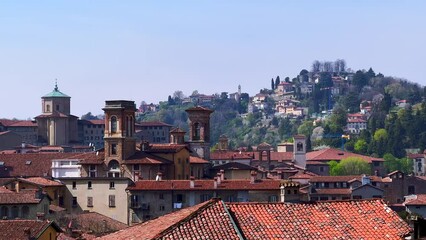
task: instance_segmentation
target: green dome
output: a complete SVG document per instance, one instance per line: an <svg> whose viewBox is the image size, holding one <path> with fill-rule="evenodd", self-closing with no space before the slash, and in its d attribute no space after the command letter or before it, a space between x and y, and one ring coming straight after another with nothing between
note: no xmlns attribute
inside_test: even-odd
<svg viewBox="0 0 426 240"><path fill-rule="evenodd" d="M69 96L59 91L57 84L55 84L55 87L53 91L43 96L43 98L54 97L63 97L70 98Z"/></svg>

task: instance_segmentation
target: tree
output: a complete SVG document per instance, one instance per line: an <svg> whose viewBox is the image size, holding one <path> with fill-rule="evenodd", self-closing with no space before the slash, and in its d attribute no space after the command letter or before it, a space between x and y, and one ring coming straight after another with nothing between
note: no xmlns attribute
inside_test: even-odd
<svg viewBox="0 0 426 240"><path fill-rule="evenodd" d="M333 63L329 61L325 61L323 64L324 70L324 72L328 72L329 73L333 72Z"/></svg>
<svg viewBox="0 0 426 240"><path fill-rule="evenodd" d="M330 169L330 175L358 175L365 174L370 175L371 173L371 168L367 161L363 160L362 158L356 157L347 157L349 158L342 159L339 163L335 164L333 163L329 163Z"/></svg>
<svg viewBox="0 0 426 240"><path fill-rule="evenodd" d="M275 82L275 88L277 88L281 81L280 82L280 78L281 77L277 76Z"/></svg>
<svg viewBox="0 0 426 240"><path fill-rule="evenodd" d="M358 91L362 89L364 86L368 84L368 78L362 71L358 70L353 77L352 83L357 87Z"/></svg>
<svg viewBox="0 0 426 240"><path fill-rule="evenodd" d="M274 80L272 77L271 82L271 90L274 90L275 88L274 84Z"/></svg>
<svg viewBox="0 0 426 240"><path fill-rule="evenodd" d="M84 120L94 120L99 119L95 116L91 114L93 113L89 112L81 116L81 119Z"/></svg>
<svg viewBox="0 0 426 240"><path fill-rule="evenodd" d="M290 79L291 78L287 77L285 78L285 82L289 83L290 81ZM426 92L426 91L425 90L425 92Z"/></svg>
<svg viewBox="0 0 426 240"><path fill-rule="evenodd" d="M355 143L354 148L355 152L360 154L364 154L367 153L368 146L367 142L363 139L358 139Z"/></svg>
<svg viewBox="0 0 426 240"><path fill-rule="evenodd" d="M399 170L407 174L411 173L413 170L413 161L410 159L406 157L400 158L396 158L391 154L388 153L383 156L384 162L385 167L388 172L392 172L398 170Z"/></svg>
<svg viewBox="0 0 426 240"><path fill-rule="evenodd" d="M376 75L372 68L370 66L370 68L366 73L367 78L370 79L376 76Z"/></svg>

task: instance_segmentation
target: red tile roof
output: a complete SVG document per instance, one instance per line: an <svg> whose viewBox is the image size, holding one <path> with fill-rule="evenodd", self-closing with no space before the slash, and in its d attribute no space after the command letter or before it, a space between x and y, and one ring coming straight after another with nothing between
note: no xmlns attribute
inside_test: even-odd
<svg viewBox="0 0 426 240"><path fill-rule="evenodd" d="M16 192L6 192L0 193L0 204L35 204L39 203L41 199L37 199L35 195L35 191L22 191L18 193Z"/></svg>
<svg viewBox="0 0 426 240"><path fill-rule="evenodd" d="M85 233L90 233L99 236L104 235L108 233L114 232L128 228L127 225L118 221L96 212L84 212L77 214L68 214L63 216L62 222L66 222L68 226L61 226L64 228L68 228L71 221L71 228L76 228L81 231Z"/></svg>
<svg viewBox="0 0 426 240"><path fill-rule="evenodd" d="M148 149L145 149L145 152L152 153L176 153L187 147L187 145L181 144L150 144Z"/></svg>
<svg viewBox="0 0 426 240"><path fill-rule="evenodd" d="M190 156L189 158L189 162L192 164L207 164L210 162L206 160L198 157Z"/></svg>
<svg viewBox="0 0 426 240"><path fill-rule="evenodd" d="M141 151L137 151L134 155L125 160L125 163L128 164L140 164L149 165L168 164L172 164L172 162L171 161L164 158L160 157Z"/></svg>
<svg viewBox="0 0 426 240"><path fill-rule="evenodd" d="M218 199L212 199L206 203L166 215L139 225L100 238L117 240L122 239L400 239L408 235L413 230L397 214L384 204L382 200L368 200L336 201L298 204L280 203L224 203Z"/></svg>
<svg viewBox="0 0 426 240"><path fill-rule="evenodd" d="M17 178L21 181L30 183L38 185L42 187L52 187L59 186L63 186L65 185L59 182L42 177L31 177L29 178Z"/></svg>
<svg viewBox="0 0 426 240"><path fill-rule="evenodd" d="M422 205L426 205L426 194L416 194L414 199L409 199L404 202L404 205L409 205L407 206L413 205L418 206Z"/></svg>
<svg viewBox="0 0 426 240"><path fill-rule="evenodd" d="M83 162L88 161L95 159L100 159L101 162L103 158L100 153L97 157L95 152L88 152L86 153L38 153L16 154L0 154L0 162L3 162L3 164L0 168L0 177L26 177L47 176L51 176L51 169L52 160L67 159L79 159Z"/></svg>
<svg viewBox="0 0 426 240"><path fill-rule="evenodd" d="M5 193L13 193L13 191L9 190L4 186L0 186L0 194Z"/></svg>
<svg viewBox="0 0 426 240"><path fill-rule="evenodd" d="M337 201L302 204L262 203L234 203L228 204L230 210L237 220L238 224L246 239L400 239L409 234L411 230L409 226L393 211L389 208L380 200L363 200L361 201Z"/></svg>
<svg viewBox="0 0 426 240"><path fill-rule="evenodd" d="M350 123L366 123L367 121L363 119L348 119L347 122Z"/></svg>
<svg viewBox="0 0 426 240"><path fill-rule="evenodd" d="M308 161L327 161L334 160L339 161L343 159L345 159L349 157L358 157L370 163L373 161L384 161L383 159L379 158L375 158L358 154L353 153L331 148L327 148L321 150L310 152L306 154L306 157Z"/></svg>
<svg viewBox="0 0 426 240"><path fill-rule="evenodd" d="M37 122L35 121L31 121L27 120L29 121L18 121L9 125L9 127L38 127Z"/></svg>
<svg viewBox="0 0 426 240"><path fill-rule="evenodd" d="M268 180L264 179L262 180L258 180L254 183L250 183L250 180L225 180L218 184L217 183L217 188L214 188L214 180L195 180L195 184L194 188L190 188L190 180L165 180L161 181L149 180L142 180L135 182L135 185L127 188L127 189L136 191L141 190L193 190L195 191L200 190L204 191L211 190L209 191L216 190L275 190L279 191L282 181L276 180Z"/></svg>
<svg viewBox="0 0 426 240"><path fill-rule="evenodd" d="M58 233L62 230L53 222L48 221L28 220L0 220L0 239L16 240L29 239L38 239L39 235L43 233L50 225L55 228ZM28 231L28 233L25 232Z"/></svg>
<svg viewBox="0 0 426 240"><path fill-rule="evenodd" d="M408 156L407 157L411 159L421 158L425 158L425 155L423 154L416 154L410 153L406 155Z"/></svg>
<svg viewBox="0 0 426 240"><path fill-rule="evenodd" d="M231 219L222 204L216 200L210 200L210 201L177 211L126 229L99 238L103 240L107 240L148 239L239 239L237 234L232 225ZM217 227L215 231L212 227L213 226Z"/></svg>
<svg viewBox="0 0 426 240"><path fill-rule="evenodd" d="M190 108L189 108L185 110L186 112L199 111L205 111L211 113L215 111L212 110L204 107L198 106Z"/></svg>

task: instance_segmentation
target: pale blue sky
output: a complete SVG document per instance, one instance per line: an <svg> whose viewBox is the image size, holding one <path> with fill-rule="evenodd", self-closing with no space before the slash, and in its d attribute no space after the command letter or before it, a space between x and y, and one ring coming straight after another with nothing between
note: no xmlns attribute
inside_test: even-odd
<svg viewBox="0 0 426 240"><path fill-rule="evenodd" d="M207 94L236 91L240 83L243 91L253 95L261 89L270 87L270 79L276 75L294 77L304 68L309 70L313 60L335 60L342 57L352 69L373 69L386 75L400 77L426 86L426 79L422 71L426 69L426 1L272 1L202 0L182 1L15 1L0 1L0 79L1 83L0 106L0 118L33 118L41 113L41 96L51 91L57 77L60 90L72 97L72 113L77 116L90 112L100 115L105 100L120 99L153 102L164 100L176 90L181 90L188 96L195 90Z"/></svg>

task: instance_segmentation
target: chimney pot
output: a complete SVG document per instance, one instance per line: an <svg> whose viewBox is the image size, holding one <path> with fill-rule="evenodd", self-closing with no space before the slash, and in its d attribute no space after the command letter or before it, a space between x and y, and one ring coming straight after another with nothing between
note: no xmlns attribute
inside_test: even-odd
<svg viewBox="0 0 426 240"><path fill-rule="evenodd" d="M195 186L195 178L196 177L192 176L190 178L190 188L194 188Z"/></svg>
<svg viewBox="0 0 426 240"><path fill-rule="evenodd" d="M217 179L216 177L217 181L218 186L221 182L222 177L221 179L221 173L217 173Z"/></svg>
<svg viewBox="0 0 426 240"><path fill-rule="evenodd" d="M162 173L160 172L158 172L156 177L156 181L162 181Z"/></svg>
<svg viewBox="0 0 426 240"><path fill-rule="evenodd" d="M224 172L225 172L222 168L220 171L221 177L221 181L222 181L226 180L224 178Z"/></svg>
<svg viewBox="0 0 426 240"><path fill-rule="evenodd" d="M214 189L217 189L217 177L214 177L214 183L213 181Z"/></svg>

